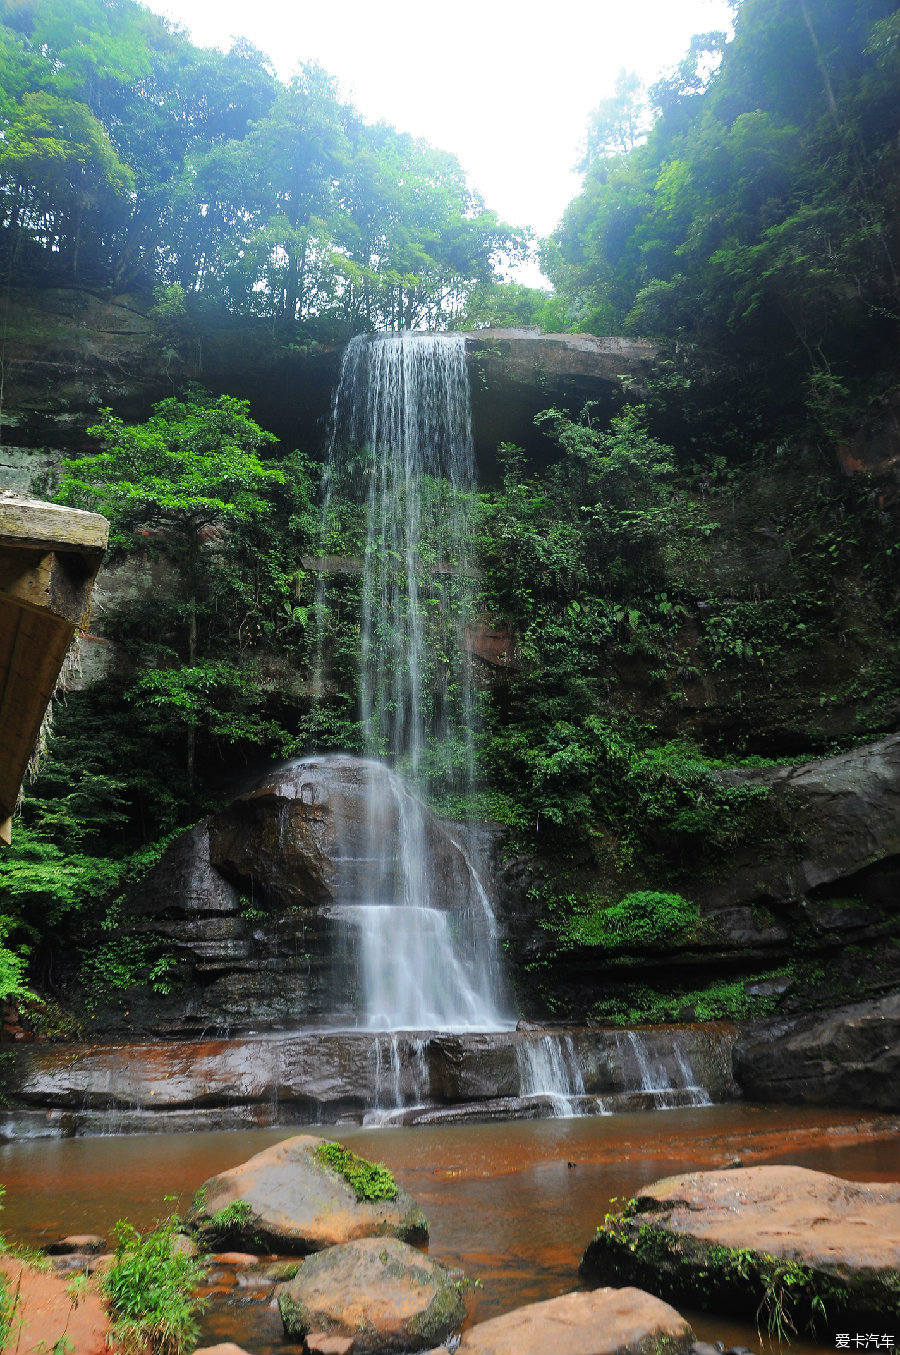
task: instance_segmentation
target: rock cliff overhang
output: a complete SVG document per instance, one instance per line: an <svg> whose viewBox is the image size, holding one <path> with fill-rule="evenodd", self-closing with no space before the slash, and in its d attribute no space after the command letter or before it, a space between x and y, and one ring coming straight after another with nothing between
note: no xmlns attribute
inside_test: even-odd
<svg viewBox="0 0 900 1355"><path fill-rule="evenodd" d="M108 521L98 515L0 492L0 840L9 842L12 815L19 789L75 629L86 626L93 582L103 558L108 536Z"/></svg>
<svg viewBox="0 0 900 1355"><path fill-rule="evenodd" d="M72 454L86 448L85 429L96 420L97 406L109 405L128 422L143 421L154 403L196 381L213 391L251 400L252 417L279 437L283 447L322 448L326 439L333 392L339 375L343 346L292 345L262 320L220 313L195 321L177 343L167 342L156 326L146 298L100 294L78 288L13 289L9 293L2 420L7 434L0 456L0 481L28 492L31 472L45 467L34 462L34 455L49 448ZM640 393L655 364L657 347L647 340L579 334L544 334L534 327L464 331L471 380L475 442L481 476L490 479L496 468L496 448L502 441L520 445L539 464L557 455L552 444L534 425L534 414L553 405L574 414L593 401L596 421L602 423L621 406L625 386Z"/></svg>
<svg viewBox="0 0 900 1355"><path fill-rule="evenodd" d="M599 337L587 334L545 334L536 329L495 329L465 332L466 345L471 381L474 435L481 478L491 479L496 470L496 448L503 442L520 446L539 464L557 455L550 441L534 425L535 414L554 406L577 415L587 403L593 404L596 421L602 425L620 408L626 388L639 393L652 372L659 350L652 341L614 336Z"/></svg>

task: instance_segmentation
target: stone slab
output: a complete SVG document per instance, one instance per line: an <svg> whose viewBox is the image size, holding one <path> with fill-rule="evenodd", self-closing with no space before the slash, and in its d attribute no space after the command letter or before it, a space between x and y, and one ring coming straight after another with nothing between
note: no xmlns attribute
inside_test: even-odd
<svg viewBox="0 0 900 1355"><path fill-rule="evenodd" d="M686 1320L671 1306L641 1289L628 1287L620 1289L602 1288L589 1293L575 1292L520 1308L477 1325L464 1333L457 1355L653 1355L664 1351L669 1355L690 1350L696 1337Z"/></svg>

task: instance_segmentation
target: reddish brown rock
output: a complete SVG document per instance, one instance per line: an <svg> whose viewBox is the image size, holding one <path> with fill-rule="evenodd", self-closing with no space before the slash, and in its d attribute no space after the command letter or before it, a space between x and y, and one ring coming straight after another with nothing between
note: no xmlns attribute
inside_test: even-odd
<svg viewBox="0 0 900 1355"><path fill-rule="evenodd" d="M696 1337L686 1321L670 1306L652 1295L635 1288L604 1288L587 1293L573 1292L554 1299L529 1305L477 1325L465 1332L457 1355L626 1355L653 1355L664 1350L669 1355L689 1350Z"/></svg>
<svg viewBox="0 0 900 1355"><path fill-rule="evenodd" d="M211 1347L205 1347L196 1349L193 1355L249 1355L244 1349L231 1342L224 1342Z"/></svg>
<svg viewBox="0 0 900 1355"><path fill-rule="evenodd" d="M0 1257L0 1274L6 1277L9 1294L17 1296L8 1345L3 1348L17 1351L17 1355L42 1355L56 1348L56 1343L64 1338L70 1343L64 1348L72 1355L109 1355L109 1320L105 1307L93 1283L75 1304L68 1290L69 1281L60 1276L33 1269L13 1256Z"/></svg>
<svg viewBox="0 0 900 1355"><path fill-rule="evenodd" d="M102 1252L105 1238L94 1234L67 1235L44 1248L48 1255L65 1255L74 1253L95 1254Z"/></svg>
<svg viewBox="0 0 900 1355"><path fill-rule="evenodd" d="M213 1218L225 1210L233 1210L225 1234L243 1248L280 1252L309 1253L364 1237L396 1237L427 1241L427 1220L410 1196L401 1189L394 1200L360 1201L343 1178L312 1156L324 1139L302 1134L275 1145L236 1167L205 1182L185 1218L188 1227L213 1239L220 1231Z"/></svg>
<svg viewBox="0 0 900 1355"><path fill-rule="evenodd" d="M608 1217L584 1255L581 1271L589 1277L645 1284L666 1296L725 1311L740 1309L775 1316L771 1297L775 1289L782 1295L788 1320L813 1328L818 1299L823 1302L830 1321L845 1313L869 1319L895 1316L900 1307L900 1183L857 1183L794 1166L758 1166L724 1171L691 1173L662 1180L646 1187L625 1216ZM782 1283L786 1266L792 1282Z"/></svg>
<svg viewBox="0 0 900 1355"><path fill-rule="evenodd" d="M306 1348L310 1355L350 1355L354 1343L352 1337L348 1337L317 1332L308 1334L305 1339Z"/></svg>
<svg viewBox="0 0 900 1355"><path fill-rule="evenodd" d="M280 1290L278 1304L287 1333L301 1336L309 1331L352 1338L352 1353L421 1351L445 1339L464 1321L465 1308L458 1277L405 1243L392 1239L369 1238L329 1249L305 1260L297 1276Z"/></svg>

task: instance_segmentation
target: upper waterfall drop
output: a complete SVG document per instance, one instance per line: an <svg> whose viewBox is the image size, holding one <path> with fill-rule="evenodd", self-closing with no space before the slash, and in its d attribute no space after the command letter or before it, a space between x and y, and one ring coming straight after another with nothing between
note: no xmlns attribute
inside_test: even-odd
<svg viewBox="0 0 900 1355"><path fill-rule="evenodd" d="M466 798L474 791L477 706L470 661L461 642L478 587L473 550L475 467L464 337L451 334L405 334L354 338L346 348L334 401L325 483L324 532L337 497L354 500L364 512L359 623L359 705L364 747L371 769L364 782L366 841L353 846L360 868L350 873L354 885L335 897L335 912L346 921L360 989L359 1022L371 1029L499 1029L512 1024L504 1012L496 926L474 836L462 830L450 841L467 884L451 891L434 847L433 820L424 802L438 793ZM324 688L324 619L327 613L327 574L323 570L319 592L320 637L317 687ZM392 801L396 838L384 839L385 801Z"/></svg>
<svg viewBox="0 0 900 1355"><path fill-rule="evenodd" d="M460 335L409 334L354 338L346 348L334 400L326 482L326 499L347 480L366 506L362 604L360 623L360 704L367 756L388 756L416 786L429 783L435 774L424 762L430 742L452 765L458 785L469 789L474 773L474 705L470 667L459 647L459 629L471 604L475 575L472 557L472 505L475 471L465 339Z"/></svg>

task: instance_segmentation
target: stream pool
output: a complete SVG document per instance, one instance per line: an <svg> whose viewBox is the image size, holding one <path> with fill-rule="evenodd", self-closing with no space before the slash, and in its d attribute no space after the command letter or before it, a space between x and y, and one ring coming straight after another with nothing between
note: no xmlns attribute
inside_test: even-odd
<svg viewBox="0 0 900 1355"><path fill-rule="evenodd" d="M480 1284L470 1292L469 1315L473 1322L578 1287L577 1261L613 1198L629 1197L649 1181L684 1171L724 1167L738 1157L745 1166L761 1162L793 1163L858 1180L900 1180L900 1121L886 1117L810 1108L739 1104L583 1118L408 1128L315 1127L310 1132L339 1138L359 1153L386 1163L427 1213L431 1225L430 1256L461 1269ZM108 1233L117 1218L126 1217L141 1227L186 1204L206 1177L233 1166L276 1141L307 1129L286 1127L266 1130L42 1140L0 1145L0 1179L6 1188L1 1225L6 1238L38 1247L73 1231ZM300 1348L284 1340L270 1291L255 1288L247 1271L235 1287L231 1273L211 1274L211 1304L202 1324L205 1339L234 1340L253 1355L285 1355ZM763 1349L753 1326L684 1310L700 1337ZM795 1340L790 1349L798 1355L819 1355L835 1350L835 1333L827 1330L815 1342Z"/></svg>

